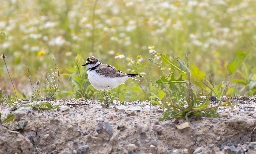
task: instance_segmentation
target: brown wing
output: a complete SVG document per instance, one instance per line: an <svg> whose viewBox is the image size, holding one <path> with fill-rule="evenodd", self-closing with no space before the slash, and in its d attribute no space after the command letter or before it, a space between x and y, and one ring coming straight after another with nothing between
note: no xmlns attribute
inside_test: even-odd
<svg viewBox="0 0 256 154"><path fill-rule="evenodd" d="M118 70L114 67L110 65L105 64L101 64L96 70L96 72L102 75L104 75L110 77L122 77L127 75L127 74L122 72L119 70Z"/></svg>

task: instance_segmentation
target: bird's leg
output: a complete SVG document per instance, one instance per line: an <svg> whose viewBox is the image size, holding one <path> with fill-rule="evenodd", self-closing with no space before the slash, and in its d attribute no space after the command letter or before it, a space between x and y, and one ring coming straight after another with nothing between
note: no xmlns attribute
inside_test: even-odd
<svg viewBox="0 0 256 154"><path fill-rule="evenodd" d="M110 95L109 97L109 92L104 89L103 94L103 101L102 106L108 108L112 100Z"/></svg>

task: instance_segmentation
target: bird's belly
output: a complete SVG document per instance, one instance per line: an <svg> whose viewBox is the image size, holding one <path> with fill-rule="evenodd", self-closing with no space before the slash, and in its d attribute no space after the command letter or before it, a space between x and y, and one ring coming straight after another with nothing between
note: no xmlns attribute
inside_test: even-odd
<svg viewBox="0 0 256 154"><path fill-rule="evenodd" d="M128 78L127 76L121 77L112 78L103 76L96 73L96 71L88 71L87 74L88 72L88 77L89 81L95 89L100 90L109 89L114 88L121 84L125 82Z"/></svg>

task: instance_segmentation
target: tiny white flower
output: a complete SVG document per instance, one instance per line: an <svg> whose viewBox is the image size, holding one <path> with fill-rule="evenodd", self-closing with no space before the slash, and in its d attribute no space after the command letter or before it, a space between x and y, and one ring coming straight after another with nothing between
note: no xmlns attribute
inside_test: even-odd
<svg viewBox="0 0 256 154"><path fill-rule="evenodd" d="M121 59L125 57L123 54L116 54L115 58L120 58Z"/></svg>
<svg viewBox="0 0 256 154"><path fill-rule="evenodd" d="M108 51L109 56L110 55L114 55L115 52L113 50L109 50L111 51Z"/></svg>

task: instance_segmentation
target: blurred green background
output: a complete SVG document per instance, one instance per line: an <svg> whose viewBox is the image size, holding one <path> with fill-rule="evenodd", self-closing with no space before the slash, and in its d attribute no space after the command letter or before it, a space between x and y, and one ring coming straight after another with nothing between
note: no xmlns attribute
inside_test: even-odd
<svg viewBox="0 0 256 154"><path fill-rule="evenodd" d="M57 68L61 74L66 73L68 68L72 68L77 55L79 54L85 59L89 56L93 55L97 57L104 63L110 64L125 72L141 72L150 78L157 78L159 71L154 71L150 74L146 74L145 66L149 65L149 60L150 54L148 48L151 45L155 47L156 52L171 55L171 59L179 57L183 60L185 50L190 50L190 63L194 64L207 73L207 76L216 82L227 80L227 71L226 67L228 63L234 56L237 51L247 51L250 46L255 46L256 38L256 4L254 0L149 0L112 0L108 1L102 0L56 0L52 1L44 0L1 0L0 13L0 30L1 34L0 47L0 53L7 55L5 60L14 84L17 89L23 93L31 93L31 85L28 78L31 76L32 85L38 80L43 83L48 73ZM12 92L11 83L8 76L3 59L0 62L0 84L1 88L8 92ZM256 56L254 48L246 62L250 75L255 76L255 62ZM71 90L71 84L66 77L60 76L62 88Z"/></svg>

